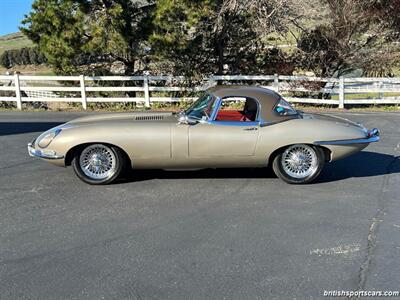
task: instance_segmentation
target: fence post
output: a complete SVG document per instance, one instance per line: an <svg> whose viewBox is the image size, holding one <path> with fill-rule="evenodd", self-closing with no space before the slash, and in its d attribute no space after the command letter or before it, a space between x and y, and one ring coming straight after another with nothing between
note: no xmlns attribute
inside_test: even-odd
<svg viewBox="0 0 400 300"><path fill-rule="evenodd" d="M145 106L146 107L150 107L150 100L149 85L148 74L144 74L143 84L144 90Z"/></svg>
<svg viewBox="0 0 400 300"><path fill-rule="evenodd" d="M215 80L213 75L211 75L208 80L209 84L209 87L213 87L218 85L218 81Z"/></svg>
<svg viewBox="0 0 400 300"><path fill-rule="evenodd" d="M14 76L15 91L16 95L17 107L19 110L22 110L22 102L20 86L20 80L19 75L17 72Z"/></svg>
<svg viewBox="0 0 400 300"><path fill-rule="evenodd" d="M275 90L278 94L279 92L279 76L278 74L274 74L274 84Z"/></svg>
<svg viewBox="0 0 400 300"><path fill-rule="evenodd" d="M345 93L344 78L342 75L339 79L339 107L340 109L344 109Z"/></svg>
<svg viewBox="0 0 400 300"><path fill-rule="evenodd" d="M382 100L383 100L384 96L384 93L382 91L383 86L383 82L381 80L378 84L379 90L380 90L379 95L379 99Z"/></svg>
<svg viewBox="0 0 400 300"><path fill-rule="evenodd" d="M80 75L80 82L81 94L82 106L85 111L87 108L87 102L86 91L84 75Z"/></svg>

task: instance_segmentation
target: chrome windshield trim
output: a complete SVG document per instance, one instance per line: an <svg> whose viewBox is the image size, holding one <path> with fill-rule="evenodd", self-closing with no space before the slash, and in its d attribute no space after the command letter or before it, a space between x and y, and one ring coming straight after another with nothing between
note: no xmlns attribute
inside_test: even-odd
<svg viewBox="0 0 400 300"><path fill-rule="evenodd" d="M62 155L52 155L44 153L42 150L39 150L34 148L32 143L30 143L26 146L28 147L28 152L31 157L36 157L46 159L62 159L65 157Z"/></svg>
<svg viewBox="0 0 400 300"><path fill-rule="evenodd" d="M216 104L210 116L208 121L210 121L210 122L215 120L217 116L217 114L222 103L222 99L218 97L217 96L215 100Z"/></svg>
<svg viewBox="0 0 400 300"><path fill-rule="evenodd" d="M355 144L370 143L377 142L380 140L380 136L379 129L375 128L367 132L367 136L365 138L351 139L343 140L323 141L317 141L313 143L316 145L346 145Z"/></svg>

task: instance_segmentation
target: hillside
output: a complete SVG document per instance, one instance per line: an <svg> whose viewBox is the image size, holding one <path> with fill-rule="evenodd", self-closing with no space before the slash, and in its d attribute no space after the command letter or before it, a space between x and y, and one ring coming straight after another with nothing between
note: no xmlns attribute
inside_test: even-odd
<svg viewBox="0 0 400 300"><path fill-rule="evenodd" d="M5 50L19 49L25 47L33 47L33 43L20 32L9 34L8 35L0 36L0 56ZM17 71L23 74L27 74L44 75L53 74L51 70L48 66L44 65L39 66L35 65L31 65L21 66L17 65L10 69L6 69L0 65L0 74L5 74L3 73L9 72L13 73Z"/></svg>
<svg viewBox="0 0 400 300"><path fill-rule="evenodd" d="M9 35L0 36L0 56L4 51L14 49L19 49L25 47L29 47L33 46L33 43L26 37L20 32L16 32L18 33L7 34Z"/></svg>

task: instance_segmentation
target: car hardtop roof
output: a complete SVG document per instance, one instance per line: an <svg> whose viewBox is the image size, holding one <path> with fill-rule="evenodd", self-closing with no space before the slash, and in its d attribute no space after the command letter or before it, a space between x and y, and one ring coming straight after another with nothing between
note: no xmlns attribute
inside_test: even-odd
<svg viewBox="0 0 400 300"><path fill-rule="evenodd" d="M281 96L272 90L266 88L254 86L236 85L223 85L221 86L216 86L212 88L208 89L208 92L220 98L230 97L231 96L235 96L248 97L255 98L261 102L265 102L266 101L275 103Z"/></svg>
<svg viewBox="0 0 400 300"><path fill-rule="evenodd" d="M281 98L279 94L272 90L266 88L254 86L234 85L224 85L213 87L207 90L207 92L219 98L234 97L246 97L256 99L259 103L260 114L258 115L264 120L268 120L269 122L282 121L286 119L291 119L298 118L298 115L282 116L279 115L273 111L274 107Z"/></svg>

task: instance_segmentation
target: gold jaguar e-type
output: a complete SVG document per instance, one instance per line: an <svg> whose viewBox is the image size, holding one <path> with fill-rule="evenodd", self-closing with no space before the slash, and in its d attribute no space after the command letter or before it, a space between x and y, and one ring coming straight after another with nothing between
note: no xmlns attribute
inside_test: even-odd
<svg viewBox="0 0 400 300"><path fill-rule="evenodd" d="M379 133L377 129L368 130L361 125L345 119L318 114L308 114L297 111L278 94L266 88L238 86L221 86L210 89L188 109L182 113L144 112L105 114L83 117L66 123L46 131L28 145L29 154L43 159L60 166L72 166L78 177L85 182L91 184L108 184L117 179L126 166L135 169L183 169L216 168L260 167L271 165L277 176L286 182L295 184L312 182L319 175L325 163L340 159L363 149L370 143L379 141Z"/></svg>

